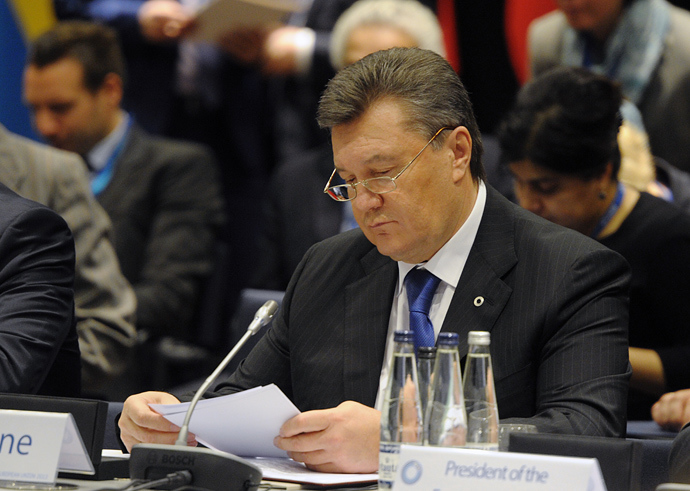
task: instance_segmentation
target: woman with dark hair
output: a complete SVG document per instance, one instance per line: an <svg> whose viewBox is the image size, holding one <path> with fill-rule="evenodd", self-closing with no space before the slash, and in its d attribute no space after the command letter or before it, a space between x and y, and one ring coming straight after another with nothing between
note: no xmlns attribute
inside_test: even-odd
<svg viewBox="0 0 690 491"><path fill-rule="evenodd" d="M550 70L527 85L520 91L515 105L503 121L498 134L506 164L513 176L516 196L521 206L551 221L586 234L623 255L632 267L633 278L630 294L630 360L633 370L628 408L628 419L650 419L650 407L662 393L690 386L690 371L686 370L690 350L690 216L671 204L621 183L616 179L620 163L617 135L621 120L622 94L617 84L581 68L563 67Z"/></svg>
<svg viewBox="0 0 690 491"><path fill-rule="evenodd" d="M640 109L653 154L686 171L690 171L690 139L686 138L690 130L690 12L672 5L666 0L555 0L559 9L533 21L530 27L528 45L532 76L536 77L555 66L581 66L620 82L624 97Z"/></svg>

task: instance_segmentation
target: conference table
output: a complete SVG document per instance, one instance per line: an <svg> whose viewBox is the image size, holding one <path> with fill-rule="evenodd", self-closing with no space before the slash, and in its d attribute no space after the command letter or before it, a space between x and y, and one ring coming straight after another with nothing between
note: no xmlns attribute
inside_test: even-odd
<svg viewBox="0 0 690 491"><path fill-rule="evenodd" d="M636 477L641 491L654 490L657 485L668 481L668 456L675 433L663 430L652 421L630 421L627 426L628 437L626 440L608 439L603 440L632 443L636 457L629 460L638 460L637 465ZM89 491L101 490L116 491L126 489L131 483L130 479L98 480L79 479L69 475L69 478L59 477L56 489L64 490L71 489ZM630 462L606 462L606 458L599 458L605 480L607 472L619 474L627 469L632 475L635 464ZM265 481L266 487L261 489L309 489L311 487L293 483ZM334 489L348 490L376 489L376 485L366 484L362 485L338 487ZM596 448L593 455L569 453L566 442L562 455L585 456L596 456ZM106 438L106 445L111 446L114 440ZM19 489L17 486L4 488L0 484L0 489ZM557 440L561 435L548 435ZM609 486L609 491L616 491L616 487ZM581 441L588 440L583 437L577 437ZM597 439L591 438L592 442L597 444ZM622 454L621 459L629 459ZM312 485L311 489L320 488ZM545 451L536 453L549 453Z"/></svg>
<svg viewBox="0 0 690 491"><path fill-rule="evenodd" d="M95 481L72 479L58 479L57 487L51 489L58 491L117 491L124 490L130 485L131 481L127 479L103 481ZM323 488L312 488L304 487L296 483L292 483L272 481L262 481L261 491L268 491L273 490L278 491L285 490L310 489L325 489ZM352 487L326 488L331 491L364 491L376 489L378 488L377 484ZM4 488L0 486L0 489L10 489L14 490L21 489L16 487Z"/></svg>

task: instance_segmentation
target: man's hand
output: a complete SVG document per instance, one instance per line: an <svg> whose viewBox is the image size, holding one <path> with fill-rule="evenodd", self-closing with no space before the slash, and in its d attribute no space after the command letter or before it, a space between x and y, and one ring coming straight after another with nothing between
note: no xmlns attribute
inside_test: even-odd
<svg viewBox="0 0 690 491"><path fill-rule="evenodd" d="M292 459L306 464L309 469L324 472L360 473L376 472L378 468L378 458L380 431L380 412L374 409L352 401L346 401L335 408L305 412L287 421L280 430L280 436L275 438L274 443L277 447L287 451Z"/></svg>
<svg viewBox="0 0 690 491"><path fill-rule="evenodd" d="M174 404L179 403L178 399L172 395L164 392L145 392L131 396L125 401L122 413L118 423L121 433L121 438L129 452L136 443L151 443L174 444L178 435L179 427L171 423L162 416L151 409L148 404ZM197 442L194 435L189 433L187 445L196 446Z"/></svg>
<svg viewBox="0 0 690 491"><path fill-rule="evenodd" d="M297 67L297 59L300 42L300 34L304 29L293 26L283 26L273 30L267 37L263 46L262 61L262 71L267 74L274 75L290 75L296 73Z"/></svg>
<svg viewBox="0 0 690 491"><path fill-rule="evenodd" d="M665 429L677 431L681 429L685 424L690 423L690 389L686 389L675 392L665 393L652 407L651 411L654 421Z"/></svg>
<svg viewBox="0 0 690 491"><path fill-rule="evenodd" d="M194 17L188 9L175 0L148 0L139 8L137 16L141 31L143 36L150 41L158 43L177 40L181 36L190 30L194 21Z"/></svg>
<svg viewBox="0 0 690 491"><path fill-rule="evenodd" d="M300 51L305 50L304 45L306 39L304 35L309 29L283 25L266 25L262 26L239 28L225 34L219 41L221 48L241 62L247 64L253 64L258 66L265 75L292 75L298 72L298 58Z"/></svg>
<svg viewBox="0 0 690 491"><path fill-rule="evenodd" d="M221 48L241 62L247 64L260 64L265 42L270 30L261 26L259 27L244 27L233 30L224 34L218 42Z"/></svg>

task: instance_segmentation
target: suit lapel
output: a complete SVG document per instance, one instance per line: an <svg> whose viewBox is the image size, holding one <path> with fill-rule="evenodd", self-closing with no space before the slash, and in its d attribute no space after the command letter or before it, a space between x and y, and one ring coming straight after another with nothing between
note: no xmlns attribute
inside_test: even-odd
<svg viewBox="0 0 690 491"><path fill-rule="evenodd" d="M138 183L141 177L136 170L138 163L146 160L144 153L145 145L142 144L142 131L135 121L130 129L125 145L117 159L111 178L108 184L98 197L98 201L108 210L117 210L121 205L122 201L121 197L124 190L128 190L133 187L138 188Z"/></svg>
<svg viewBox="0 0 690 491"><path fill-rule="evenodd" d="M460 356L465 356L467 352L467 333L472 330L482 330L491 331L512 293L512 289L502 279L505 275L517 262L514 241L514 219L510 203L491 187L487 185L487 201L478 232L445 319L442 330L458 332L460 336Z"/></svg>

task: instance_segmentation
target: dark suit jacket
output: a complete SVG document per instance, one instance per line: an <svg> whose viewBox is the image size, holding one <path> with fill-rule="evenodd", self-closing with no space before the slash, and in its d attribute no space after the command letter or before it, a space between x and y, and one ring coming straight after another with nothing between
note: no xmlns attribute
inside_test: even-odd
<svg viewBox="0 0 690 491"><path fill-rule="evenodd" d="M543 432L622 436L625 430L625 408L629 374L627 337L629 268L622 257L581 234L553 224L513 205L490 186L483 218L442 329L460 333L460 356L467 354L467 333L471 330L490 330L499 412L502 418L527 418ZM301 411L332 407L348 399L371 406L375 403L394 291L397 281L397 264L389 258L381 255L358 229L323 241L309 250L290 283L279 314L272 327L219 392L223 393L275 382ZM473 306L478 295L486 299L480 307Z"/></svg>
<svg viewBox="0 0 690 491"><path fill-rule="evenodd" d="M196 308L204 281L212 272L215 248L224 218L224 204L214 162L209 152L202 146L150 136L134 124L122 153L119 157L111 180L106 188L97 198L113 222L113 240L123 273L133 286L137 297L137 326L154 334L182 336L188 328Z"/></svg>
<svg viewBox="0 0 690 491"><path fill-rule="evenodd" d="M259 260L251 283L253 287L262 289L285 290L292 275L304 255L313 244L339 233L344 209L350 203L338 203L323 193L323 188L334 168L331 144L327 143L311 151L300 154L277 169L273 175L269 184L269 190L264 199L262 227L257 242Z"/></svg>
<svg viewBox="0 0 690 491"><path fill-rule="evenodd" d="M68 226L60 216L46 207L21 197L0 183L0 287L0 392L69 396L79 396L81 383L81 366L74 310L74 295L73 290L75 259L74 243Z"/></svg>

